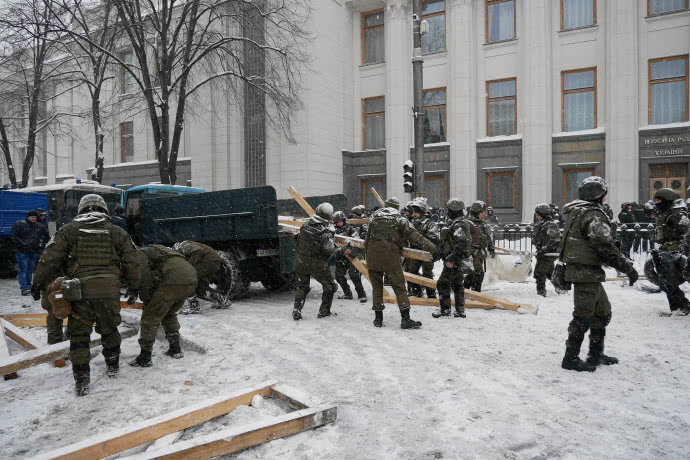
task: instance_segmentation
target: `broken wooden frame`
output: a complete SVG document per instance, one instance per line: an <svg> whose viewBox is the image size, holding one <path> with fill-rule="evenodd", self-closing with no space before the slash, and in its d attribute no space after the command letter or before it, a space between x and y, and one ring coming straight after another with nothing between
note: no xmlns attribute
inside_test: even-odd
<svg viewBox="0 0 690 460"><path fill-rule="evenodd" d="M160 446L126 458L131 459L173 458L178 459L197 459L229 454L275 439L292 435L316 427L335 422L337 415L337 405L323 405L310 407L289 387L274 381L267 381L257 385L208 400L147 420L139 422L127 428L95 436L85 440L38 456L39 460L76 459L83 460L100 459L173 434L231 412L240 405L249 405L255 395L280 401L296 411L240 427L225 429L195 439L174 443L176 436L169 437L167 441L157 444Z"/></svg>

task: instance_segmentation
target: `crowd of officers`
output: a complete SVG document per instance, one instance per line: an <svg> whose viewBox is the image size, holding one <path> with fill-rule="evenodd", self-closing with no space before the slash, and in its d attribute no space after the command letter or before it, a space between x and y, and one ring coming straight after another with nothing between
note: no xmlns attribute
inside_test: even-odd
<svg viewBox="0 0 690 460"><path fill-rule="evenodd" d="M121 338L118 328L120 321L120 298L121 276L126 278L128 303L133 305L139 297L144 303L139 334L140 354L129 364L136 367L150 367L152 351L158 327L162 326L169 345L166 355L175 358L183 358L177 316L186 299L196 295L214 301L217 308L227 308L230 302L209 285L216 281L222 269L221 259L215 250L202 244L190 241L178 243L173 249L160 245L137 248L126 231L111 221L105 201L99 195L91 194L81 198L77 214L71 221L62 226L46 246L34 273L30 292L48 311L48 344L69 340L76 395L81 396L88 394L90 379L90 337L93 326L100 335L108 376L116 376L119 370L119 362ZM66 280L76 280L80 283L79 294L70 300L71 310L68 314L67 337L63 336L62 319L54 315L55 292L65 286ZM60 297L68 294L60 292Z"/></svg>
<svg viewBox="0 0 690 460"><path fill-rule="evenodd" d="M170 248L159 245L137 248L125 230L112 222L105 200L94 194L82 197L76 217L61 227L46 246L34 272L30 292L48 311L48 344L63 341L62 320L53 315L47 299L68 279L79 279L79 299L72 299L67 329L77 396L88 394L90 379L90 337L93 326L101 337L108 376L118 375L120 343L120 277L126 278L128 303L141 299L144 303L140 327L140 354L129 364L136 367L151 367L151 354L158 326L163 326L169 346L166 356L183 358L177 315L186 299L197 296L212 300L218 308L228 307L229 301L211 284L217 281L224 266L215 249L189 240ZM345 274L349 275L360 303L367 301L359 270L353 266L353 257L364 258L371 285L375 327L383 327L385 279L392 286L400 312L402 329L419 329L423 324L410 318L410 296L423 296L423 287L405 281L404 271L432 278L434 261L442 260L443 269L437 282L440 308L431 315L435 318L450 316L454 299L454 317L465 318L464 288L480 291L488 257L495 254L484 202L476 201L466 210L463 201L454 198L447 202L445 223L439 228L424 198L411 201L404 206L392 196L362 224L350 225L343 212L335 212L331 205L323 202L299 231L296 248L296 268L297 283L292 319L300 320L312 277L323 286L318 318L330 317L333 298L340 283L344 299L354 299ZM563 207L565 222L562 235L552 207L546 204L536 206L533 239L537 260L534 274L539 294L546 296L546 278L560 291L574 289L574 306L562 368L580 371L594 371L598 365L616 364L618 359L604 354L604 336L611 317L611 307L602 284L605 279L604 264L627 275L631 286L639 278L629 257L615 244L609 210L602 203L608 191L605 180L595 176L585 179L578 189L579 198ZM690 314L690 303L678 286L690 278L690 222L685 202L671 189L660 189L655 196L658 250L654 250L650 266L645 269L667 295L671 310ZM334 235L364 238L364 255L359 255L347 244L337 249ZM433 262L402 258L406 246L432 253ZM587 331L591 332L588 361L579 359L580 346ZM352 208L352 218L366 217L363 206ZM436 298L435 290L426 287L426 297ZM335 264L335 279L329 268Z"/></svg>

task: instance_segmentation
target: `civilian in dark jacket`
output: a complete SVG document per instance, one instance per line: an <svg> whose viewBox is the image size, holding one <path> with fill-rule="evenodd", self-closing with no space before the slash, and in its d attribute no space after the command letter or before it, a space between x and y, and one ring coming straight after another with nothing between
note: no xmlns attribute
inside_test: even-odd
<svg viewBox="0 0 690 460"><path fill-rule="evenodd" d="M28 212L26 219L22 221L17 221L12 229L12 240L16 250L16 259L18 267L18 278L22 295L27 295L31 294L32 275L42 249L42 240L44 236L44 232L41 226L37 222L39 215L39 211L33 210Z"/></svg>

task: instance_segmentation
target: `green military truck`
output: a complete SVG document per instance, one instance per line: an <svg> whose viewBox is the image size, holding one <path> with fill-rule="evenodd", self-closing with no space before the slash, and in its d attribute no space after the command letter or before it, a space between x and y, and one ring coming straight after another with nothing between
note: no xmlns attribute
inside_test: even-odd
<svg viewBox="0 0 690 460"><path fill-rule="evenodd" d="M261 282L265 288L272 290L291 288L294 280L295 236L288 233L279 232L278 215L305 217L303 212L293 200L277 200L275 189L271 186L258 187L192 194L170 197L141 200L141 222L136 236L144 245L155 244L169 245L186 240L193 240L210 246L219 251L223 264L223 273L219 288L232 299L246 296L251 282ZM344 194L324 196L306 197L307 202L313 207L324 201L330 202L336 210L347 211L347 200Z"/></svg>

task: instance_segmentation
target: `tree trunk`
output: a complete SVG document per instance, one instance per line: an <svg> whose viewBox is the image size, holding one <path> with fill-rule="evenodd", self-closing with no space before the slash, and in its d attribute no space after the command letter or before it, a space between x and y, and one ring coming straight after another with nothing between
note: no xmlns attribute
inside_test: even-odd
<svg viewBox="0 0 690 460"><path fill-rule="evenodd" d="M0 116L0 144L2 148L5 159L7 165L9 178L12 188L16 188L17 184L15 171L13 165L9 144L4 123L4 121Z"/></svg>
<svg viewBox="0 0 690 460"><path fill-rule="evenodd" d="M100 103L98 94L97 90L92 99L92 113L95 137L95 145L96 149L95 156L95 170L92 176L100 183L102 184L104 168L104 155L103 151L104 135L102 129L100 111Z"/></svg>

